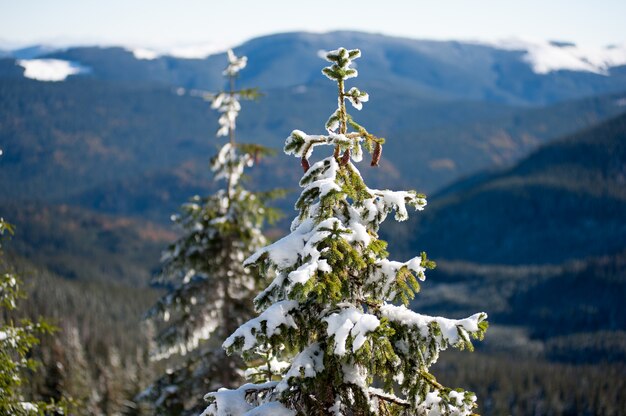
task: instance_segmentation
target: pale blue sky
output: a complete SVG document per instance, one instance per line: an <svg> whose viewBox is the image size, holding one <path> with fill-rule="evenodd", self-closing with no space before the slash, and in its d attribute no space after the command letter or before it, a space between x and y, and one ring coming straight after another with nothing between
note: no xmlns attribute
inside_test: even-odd
<svg viewBox="0 0 626 416"><path fill-rule="evenodd" d="M445 39L496 40L513 37L572 41L595 46L626 42L626 0L430 0L371 0L320 0L314 1L278 0L0 0L0 44L25 44L39 42L58 44L118 44L153 47L163 47L210 42L219 45L233 45L258 35L296 30L321 31L340 29L352 29L418 38Z"/></svg>

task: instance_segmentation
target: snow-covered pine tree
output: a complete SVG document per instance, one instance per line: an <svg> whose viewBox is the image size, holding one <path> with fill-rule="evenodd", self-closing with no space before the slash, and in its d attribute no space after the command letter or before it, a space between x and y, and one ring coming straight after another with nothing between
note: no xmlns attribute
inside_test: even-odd
<svg viewBox="0 0 626 416"><path fill-rule="evenodd" d="M0 375L0 415L40 415L57 413L62 414L67 408L68 403L64 399L59 403L39 401L26 401L22 395L21 388L24 377L29 377L31 372L35 371L40 363L30 357L30 351L39 342L39 335L53 332L54 328L43 320L36 322L25 319L15 322L8 312L16 309L18 299L24 297L20 287L20 278L3 261L2 253L0 249L0 312ZM13 233L12 226L0 218L0 236Z"/></svg>
<svg viewBox="0 0 626 416"><path fill-rule="evenodd" d="M218 344L241 324L254 315L252 299L259 289L260 274L244 267L241 261L268 242L260 231L264 221L275 219L276 211L265 206L267 199L273 197L273 193L255 193L245 190L240 181L244 168L252 166L256 158L267 152L262 146L237 143L235 139L236 120L241 107L239 100L255 98L258 94L255 89L235 89L235 78L247 62L247 57L237 57L232 51L228 51L228 65L223 73L229 80L229 90L211 96L212 107L220 112L218 137L226 136L228 140L213 159L211 165L215 180L223 180L226 185L214 194L204 198L196 196L183 206L180 214L173 218L184 234L166 250L162 259L162 270L153 283L171 288L146 314L147 321L157 330L152 357L157 360L169 359L179 363L176 369L170 370L140 395L139 399L153 402L157 414L197 414L204 406L200 398L208 385L235 385L241 382L243 362L227 356Z"/></svg>
<svg viewBox="0 0 626 416"><path fill-rule="evenodd" d="M449 347L473 349L470 338L481 339L487 327L486 314L479 313L460 321L417 314L406 307L417 291L426 269L434 267L424 253L406 262L389 261L386 245L377 234L380 225L393 210L397 221L407 220L407 207L423 210L426 197L413 191L392 191L367 188L354 163L363 160L363 147L372 154L372 165L378 165L384 140L371 134L347 113L346 100L359 110L369 97L355 86L345 91L345 81L358 75L351 62L360 56L360 51L341 48L325 55L330 64L322 73L338 84L338 107L327 121L325 134L310 135L296 129L286 140L285 152L300 158L305 172L299 183L303 190L295 205L299 213L292 223L290 234L250 256L243 265L254 266L263 274L275 271L275 279L254 299L260 315L238 328L222 345L229 352L239 351L247 361L270 353L278 371L271 372L265 365L265 379L246 384L234 390L224 389L205 395L210 404L202 415L233 416L342 415L470 415L477 404L474 393L443 387L428 370L442 351ZM308 160L317 146L331 146L331 155L311 165Z"/></svg>

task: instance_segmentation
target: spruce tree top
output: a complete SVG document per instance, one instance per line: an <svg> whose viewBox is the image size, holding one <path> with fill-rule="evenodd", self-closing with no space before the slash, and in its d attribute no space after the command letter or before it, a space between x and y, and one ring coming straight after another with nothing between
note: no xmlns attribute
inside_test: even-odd
<svg viewBox="0 0 626 416"><path fill-rule="evenodd" d="M138 396L137 400L153 403L153 413L160 415L196 415L206 406L201 399L208 386L237 386L243 378L243 361L238 357L227 357L220 345L223 340L254 314L253 297L265 282L256 270L243 268L243 260L268 243L261 231L263 222L275 216L275 210L265 206L265 201L277 192L263 193L251 192L244 188L242 179L245 169L252 166L258 157L268 151L259 145L243 144L235 140L236 122L241 109L240 100L258 97L256 89L235 89L235 79L247 63L247 57L237 57L232 51L228 51L228 64L223 74L227 79L225 90L216 94L206 94L205 98L211 101L211 107L219 112L217 136L228 138L211 162L214 179L222 184L215 193L206 197L194 196L174 219L183 231L182 236L164 252L162 273L154 281L171 289L147 312L149 327L156 332L152 354L153 359L168 359L168 365L175 364Z"/></svg>
<svg viewBox="0 0 626 416"><path fill-rule="evenodd" d="M195 196L182 207L182 212L172 217L183 231L183 235L162 254L162 272L152 282L169 287L170 291L160 299L146 314L146 318L159 328L152 351L154 360L165 359L175 354L184 355L198 351L200 345L214 336L223 339L253 313L252 296L259 284L259 274L244 268L241 263L248 256L268 242L260 231L263 223L277 215L274 210L265 206L266 199L273 197L271 193L257 193L246 190L241 182L244 169L252 166L257 158L268 150L259 145L236 143L235 138L236 120L241 109L240 100L258 97L256 89L235 89L235 78L247 63L247 57L238 57L229 49L227 66L223 73L228 80L228 87L225 91L208 96L211 101L211 107L220 113L216 137L225 137L229 140L222 145L210 165L215 180L225 184L212 195L205 197Z"/></svg>
<svg viewBox="0 0 626 416"><path fill-rule="evenodd" d="M370 97L354 86L346 92L345 81L358 75L351 61L360 57L360 51L341 48L325 55L330 64L321 72L338 85L338 106L326 123L326 133L314 136L295 129L286 140L285 152L300 158L305 173L299 183L303 190L295 205L298 213L291 226L291 233L280 240L259 250L245 261L245 265L258 268L264 274L275 273L274 281L254 299L260 315L239 327L223 344L228 352L239 351L251 364L256 383L249 383L236 390L221 390L205 396L211 402L204 415L453 415L470 415L477 399L473 393L444 387L427 370L448 346L472 349L471 338L482 338L487 327L486 314L479 313L460 321L417 314L406 307L417 291L426 269L434 267L424 253L405 262L389 260L385 242L378 238L379 226L391 212L398 221L407 220L409 207L420 211L426 206L426 197L413 191L378 190L367 187L354 163L363 160L363 148L372 154L371 165L378 165L384 140L371 134L347 113L346 100L358 110ZM331 146L331 155L310 165L309 159L317 146ZM259 365L259 356L270 357L265 364Z"/></svg>

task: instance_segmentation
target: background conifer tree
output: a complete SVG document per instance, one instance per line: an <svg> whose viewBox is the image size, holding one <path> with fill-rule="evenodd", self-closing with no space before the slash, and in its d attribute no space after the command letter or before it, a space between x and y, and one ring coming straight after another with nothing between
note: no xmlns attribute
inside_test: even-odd
<svg viewBox="0 0 626 416"><path fill-rule="evenodd" d="M477 399L473 393L442 386L428 370L447 347L472 349L471 338L482 338L487 326L483 312L461 320L421 315L406 307L417 291L426 269L434 267L424 253L406 262L390 261L385 244L377 234L380 225L393 210L397 221L407 220L409 206L421 211L426 204L425 196L412 191L392 191L367 188L354 163L363 160L363 147L372 154L371 165L378 165L384 140L371 134L347 113L346 101L359 110L369 97L355 86L346 91L345 81L358 75L351 64L361 51L341 48L325 55L330 64L321 72L338 85L338 107L327 121L325 135L310 135L296 129L286 141L285 152L300 158L305 172L299 183L303 190L295 205L299 212L291 226L291 233L280 240L259 250L244 262L265 274L275 271L275 278L255 299L260 315L238 328L222 345L230 352L238 351L250 362L268 354L283 361L275 370L255 371L257 383L246 384L235 390L223 389L205 396L211 402L203 415L231 415L470 415ZM308 160L317 146L331 146L331 155L311 165Z"/></svg>
<svg viewBox="0 0 626 416"><path fill-rule="evenodd" d="M21 283L19 277L5 264L0 243L0 308L1 312L0 319L0 415L40 415L58 412L63 413L67 408L69 402L60 396L58 403L41 401L25 400L21 391L22 383L36 370L40 363L30 357L31 349L39 343L39 337L44 334L53 332L54 328L42 319L35 323L25 318L16 323L11 314L17 307L17 300L24 297L20 287ZM13 233L12 226L0 218L0 236Z"/></svg>
<svg viewBox="0 0 626 416"><path fill-rule="evenodd" d="M243 188L240 180L245 167L251 167L256 159L268 151L259 145L241 144L235 141L236 120L241 107L239 99L254 99L259 95L255 89L235 89L235 80L240 70L246 66L247 57L236 57L232 51L228 51L228 65L224 72L229 82L229 90L211 96L212 107L220 112L218 137L224 136L228 138L210 164L216 180L224 180L225 186L214 194L205 198L195 196L182 207L182 212L173 219L183 231L183 236L168 248L162 259L162 271L153 282L171 288L147 313L146 318L155 325L156 331L153 357L157 360L172 358L169 364L183 362L175 370L170 370L140 395L140 399L152 401L158 414L193 414L204 407L198 399L207 385L233 385L241 381L243 362L226 356L218 343L254 314L252 299L259 287L259 274L244 267L241 261L268 242L259 230L264 222L276 218L276 211L265 206L266 199L273 197L274 193L252 193Z"/></svg>

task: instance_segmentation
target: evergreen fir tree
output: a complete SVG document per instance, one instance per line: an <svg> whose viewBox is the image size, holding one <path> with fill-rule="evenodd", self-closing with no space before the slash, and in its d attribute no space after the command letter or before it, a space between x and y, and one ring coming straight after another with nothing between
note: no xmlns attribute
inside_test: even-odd
<svg viewBox="0 0 626 416"><path fill-rule="evenodd" d="M229 63L223 74L229 79L229 89L211 97L212 107L220 112L218 137L225 136L229 139L210 164L216 180L225 180L225 186L214 194L205 198L194 196L173 219L183 231L183 236L168 248L162 259L162 271L154 282L172 288L147 312L147 319L156 324L157 332L152 357L157 360L167 359L173 356L186 356L182 365L173 370L169 370L139 397L154 402L158 414L181 414L196 413L204 407L199 398L207 385L235 385L242 380L242 361L226 356L218 343L254 314L252 299L259 288L259 274L244 267L241 261L268 242L259 230L264 222L276 218L276 211L264 205L275 193L253 193L244 189L240 180L245 167L251 167L257 158L268 151L259 145L236 143L235 138L236 119L240 110L240 99L252 99L258 96L256 89L235 89L235 80L240 70L246 66L247 57L236 57L232 51L228 51Z"/></svg>
<svg viewBox="0 0 626 416"><path fill-rule="evenodd" d="M20 288L20 279L3 261L2 253L0 250L0 309L3 313L0 317L0 415L41 415L56 412L62 413L67 407L68 402L59 396L59 403L39 401L25 401L20 388L25 378L31 376L40 363L30 357L31 349L40 342L39 337L44 334L53 332L54 328L43 320L36 322L27 319L23 319L16 323L9 312L16 310L18 298L25 297ZM0 236L13 233L12 226L0 218Z"/></svg>
<svg viewBox="0 0 626 416"><path fill-rule="evenodd" d="M477 399L473 393L442 386L429 371L441 351L449 347L472 349L471 338L481 339L487 327L486 314L479 313L460 321L417 314L406 307L417 291L426 270L435 266L424 253L406 262L389 261L386 245L377 234L380 225L392 211L399 222L407 219L409 206L421 211L426 205L426 197L413 191L392 191L367 188L354 163L363 160L363 147L372 154L372 165L378 165L384 140L371 134L347 113L346 100L359 110L369 97L356 87L345 90L345 81L358 75L351 64L360 55L360 51L341 48L325 55L330 64L322 73L338 84L338 107L327 121L325 135L310 135L296 129L286 140L285 152L300 158L305 172L299 183L303 190L295 206L299 212L291 226L291 233L280 240L259 250L243 263L254 267L262 274L275 273L275 278L254 300L260 315L238 328L222 345L230 353L237 351L249 362L258 362L259 357L271 356L275 365L249 368L256 376L253 381L234 390L221 389L206 396L210 403L203 415L231 416L336 415L470 415ZM317 146L331 146L331 155L311 165L308 160Z"/></svg>

